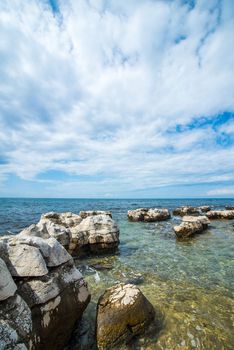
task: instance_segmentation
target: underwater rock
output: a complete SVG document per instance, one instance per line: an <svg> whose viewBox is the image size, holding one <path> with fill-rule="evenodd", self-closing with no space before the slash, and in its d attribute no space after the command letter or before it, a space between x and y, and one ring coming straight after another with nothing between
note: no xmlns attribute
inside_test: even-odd
<svg viewBox="0 0 234 350"><path fill-rule="evenodd" d="M234 219L234 210L211 210L213 211L208 211L206 214L206 216L210 219Z"/></svg>
<svg viewBox="0 0 234 350"><path fill-rule="evenodd" d="M178 208L177 207L174 211L173 209L173 215L180 216L184 216L188 215L199 214L200 212L199 208L202 208L200 207L198 208L190 206L183 206Z"/></svg>
<svg viewBox="0 0 234 350"><path fill-rule="evenodd" d="M228 210L234 210L234 206L225 206L225 209Z"/></svg>
<svg viewBox="0 0 234 350"><path fill-rule="evenodd" d="M76 228L71 230L72 234L72 241L69 247L69 251L73 254L78 254L84 250L93 253L99 253L111 251L115 250L118 246L119 242L119 229L117 225L113 219L109 215L99 214L100 215L89 216L82 220L82 221Z"/></svg>
<svg viewBox="0 0 234 350"><path fill-rule="evenodd" d="M169 209L151 208L150 209L144 208L139 208L137 209L128 211L128 219L131 221L136 221L153 222L166 220L170 218L170 214L168 210Z"/></svg>
<svg viewBox="0 0 234 350"><path fill-rule="evenodd" d="M86 284L80 272L77 270L71 257L55 238L44 239L32 236L5 236L0 238L0 251L1 255L0 264L1 269L0 282L0 349L31 349L40 350L44 349L52 350L63 349L70 337L75 323L81 319L83 312L90 300L90 295ZM17 278L13 281L12 276Z"/></svg>
<svg viewBox="0 0 234 350"><path fill-rule="evenodd" d="M183 219L182 223L179 225L174 227L174 229L175 233L178 238L187 238L197 233L200 233L204 231L208 226L210 222L206 216L184 216Z"/></svg>
<svg viewBox="0 0 234 350"><path fill-rule="evenodd" d="M109 211L80 211L80 213L79 214L82 219L84 219L88 217L88 216L101 215L107 215L111 217L112 219L112 213Z"/></svg>
<svg viewBox="0 0 234 350"><path fill-rule="evenodd" d="M144 332L154 318L155 314L154 308L144 295L136 286L129 284L118 284L106 290L104 294L100 298L98 302L97 311L96 329L97 347L100 350L113 348L122 343L127 343L135 336Z"/></svg>

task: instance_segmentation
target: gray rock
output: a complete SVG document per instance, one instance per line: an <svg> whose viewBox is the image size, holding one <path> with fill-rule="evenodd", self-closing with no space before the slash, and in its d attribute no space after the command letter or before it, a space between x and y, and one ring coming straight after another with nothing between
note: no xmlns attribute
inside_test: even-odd
<svg viewBox="0 0 234 350"><path fill-rule="evenodd" d="M25 277L42 276L48 273L47 267L42 255L41 254L39 249L35 247L24 244L18 244L18 236L15 236L15 238L10 237L5 245L4 258L6 264L12 276L19 277Z"/></svg>
<svg viewBox="0 0 234 350"><path fill-rule="evenodd" d="M15 297L11 297L1 303L0 312L0 349L22 349L26 348L25 346L29 341L32 329L31 311L26 302L18 295L13 296Z"/></svg>
<svg viewBox="0 0 234 350"><path fill-rule="evenodd" d="M180 216L199 214L200 213L200 209L195 207L189 206L183 206L178 208L177 207L174 211L173 209L173 215Z"/></svg>
<svg viewBox="0 0 234 350"><path fill-rule="evenodd" d="M107 215L111 217L112 219L112 213L109 211L80 211L79 216L83 219L87 218L88 216L101 215Z"/></svg>
<svg viewBox="0 0 234 350"><path fill-rule="evenodd" d="M0 258L0 272L1 270L0 277L0 301L3 300L4 300L14 295L17 289L17 287L6 265L4 261Z"/></svg>
<svg viewBox="0 0 234 350"><path fill-rule="evenodd" d="M149 209L143 208L138 208L140 209L130 210L128 212L128 219L131 221L138 221L153 222L166 220L170 218L170 214L168 210L169 209L163 209L153 208Z"/></svg>
<svg viewBox="0 0 234 350"><path fill-rule="evenodd" d="M83 220L77 227L71 229L72 234L72 238L71 243L69 247L69 251L74 252L79 254L80 251L85 248L90 252L100 252L112 250L117 248L119 243L119 230L117 225L114 221L109 215L102 215L89 216Z"/></svg>
<svg viewBox="0 0 234 350"><path fill-rule="evenodd" d="M174 229L175 233L178 238L187 238L192 236L195 234L203 232L207 227L210 222L207 218L206 216L184 216L183 219L182 223L179 225L174 227Z"/></svg>
<svg viewBox="0 0 234 350"><path fill-rule="evenodd" d="M36 247L39 249L45 260L48 267L53 267L58 266L68 261L72 258L68 252L66 250L56 239L52 237L47 239L43 239L40 237L27 236L20 238L19 236L18 240L18 244L25 244Z"/></svg>
<svg viewBox="0 0 234 350"><path fill-rule="evenodd" d="M211 210L213 211L208 211L206 214L207 217L212 220L213 219L234 219L234 210Z"/></svg>

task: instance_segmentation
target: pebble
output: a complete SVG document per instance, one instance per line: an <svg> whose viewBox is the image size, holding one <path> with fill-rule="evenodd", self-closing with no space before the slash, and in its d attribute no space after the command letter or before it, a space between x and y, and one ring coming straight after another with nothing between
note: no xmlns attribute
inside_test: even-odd
<svg viewBox="0 0 234 350"><path fill-rule="evenodd" d="M192 347L196 347L196 341L195 340L191 340L191 343Z"/></svg>
<svg viewBox="0 0 234 350"><path fill-rule="evenodd" d="M196 330L201 331L203 329L198 325L194 328L196 328Z"/></svg>

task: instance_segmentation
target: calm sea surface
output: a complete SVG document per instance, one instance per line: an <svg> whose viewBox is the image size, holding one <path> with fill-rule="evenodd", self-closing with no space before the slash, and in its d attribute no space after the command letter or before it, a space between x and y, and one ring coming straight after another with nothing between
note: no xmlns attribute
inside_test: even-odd
<svg viewBox="0 0 234 350"><path fill-rule="evenodd" d="M170 350L179 349L230 350L234 348L233 323L234 259L234 220L225 221L212 221L210 227L204 234L198 235L186 243L177 241L173 232L173 226L181 220L176 216L167 221L158 223L132 223L127 221L127 210L142 207L164 207L171 210L182 205L210 205L216 208L221 208L225 205L234 205L234 200L228 199L185 199L157 200L149 199L145 200L131 199L118 200L84 199L0 199L0 236L9 232L17 233L25 227L38 221L42 213L53 211L63 212L70 211L77 213L81 210L89 210L96 209L112 211L114 219L118 222L120 229L120 245L118 254L109 256L94 257L76 261L77 266L81 269L88 283L92 296L92 300L85 313L82 327L87 331L82 338L79 334L75 337L72 349L92 349L91 335L94 331L94 326L96 302L105 289L117 282L131 282L136 283L156 309L156 320L147 335L134 342L128 349L156 349ZM112 269L99 271L89 267L96 264L102 264Z"/></svg>

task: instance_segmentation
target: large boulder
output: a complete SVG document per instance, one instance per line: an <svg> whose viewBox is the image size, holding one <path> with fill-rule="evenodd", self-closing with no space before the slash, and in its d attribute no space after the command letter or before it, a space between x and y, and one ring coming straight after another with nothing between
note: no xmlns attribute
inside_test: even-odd
<svg viewBox="0 0 234 350"><path fill-rule="evenodd" d="M115 250L118 246L119 242L119 229L117 225L113 219L109 215L103 214L98 214L100 215L88 216L82 220L78 226L71 228L72 238L71 243L69 247L69 251L73 254L80 254L84 251L94 253L99 253L111 251Z"/></svg>
<svg viewBox="0 0 234 350"><path fill-rule="evenodd" d="M195 234L203 232L208 226L210 222L206 216L184 216L182 221L180 225L175 226L174 229L175 233L178 238L187 238L192 236Z"/></svg>
<svg viewBox="0 0 234 350"><path fill-rule="evenodd" d="M206 214L207 217L212 220L213 219L234 219L234 210L211 210L213 211L208 211Z"/></svg>
<svg viewBox="0 0 234 350"><path fill-rule="evenodd" d="M80 272L76 269L73 259L58 241L54 238L45 239L35 236L15 235L17 236L5 236L0 239L0 266L1 270L0 279L0 349L8 350L12 349L59 350L64 348L70 337L76 322L80 320L83 312L90 300L90 295L86 284ZM14 277L15 281L11 278Z"/></svg>
<svg viewBox="0 0 234 350"><path fill-rule="evenodd" d="M146 328L154 318L155 313L152 305L137 287L131 284L118 284L106 290L104 294L99 299L97 308L96 331L97 345L98 349L110 349L119 345L119 344L128 342L135 336L144 332Z"/></svg>
<svg viewBox="0 0 234 350"><path fill-rule="evenodd" d="M209 206L200 206L199 205L198 210L200 210L200 212L204 213L210 211L211 209L211 207Z"/></svg>
<svg viewBox="0 0 234 350"><path fill-rule="evenodd" d="M144 208L139 208L137 209L128 211L128 219L131 221L136 221L153 222L166 220L170 218L170 214L168 210L169 209L165 209L151 208L150 209Z"/></svg>
<svg viewBox="0 0 234 350"><path fill-rule="evenodd" d="M184 206L177 208L173 210L173 215L179 216L196 215L200 213L200 209L195 207L189 206Z"/></svg>

